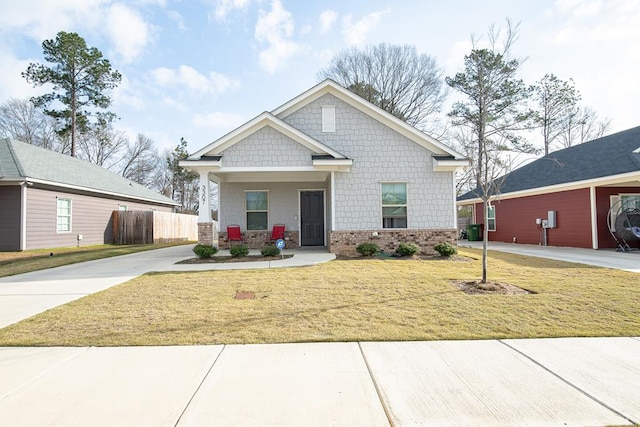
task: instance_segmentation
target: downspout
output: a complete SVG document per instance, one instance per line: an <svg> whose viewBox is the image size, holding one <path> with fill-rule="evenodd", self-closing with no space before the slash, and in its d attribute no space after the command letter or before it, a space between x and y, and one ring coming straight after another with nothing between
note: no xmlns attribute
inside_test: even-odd
<svg viewBox="0 0 640 427"><path fill-rule="evenodd" d="M596 189L593 185L590 188L590 207L591 223L591 227L592 249L599 249L598 234L597 214L596 193Z"/></svg>
<svg viewBox="0 0 640 427"><path fill-rule="evenodd" d="M19 250L22 251L26 250L26 242L27 204L27 187L33 184L25 181L20 184L21 190L21 198L20 221L20 235Z"/></svg>

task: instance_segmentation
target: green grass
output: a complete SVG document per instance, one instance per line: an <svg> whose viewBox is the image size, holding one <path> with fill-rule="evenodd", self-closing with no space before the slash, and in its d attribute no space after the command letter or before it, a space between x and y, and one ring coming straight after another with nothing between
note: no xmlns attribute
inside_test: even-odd
<svg viewBox="0 0 640 427"><path fill-rule="evenodd" d="M0 252L0 277L9 276L71 264L150 250L179 245L188 244L192 244L195 242L179 242L175 243L167 243L140 245L97 245L82 247L71 247L63 248L41 249L18 252Z"/></svg>
<svg viewBox="0 0 640 427"><path fill-rule="evenodd" d="M81 346L174 345L332 341L436 340L587 336L639 336L640 330L640 276L633 273L490 251L489 270L490 280L506 282L537 293L524 295L468 295L456 289L450 281L461 279L477 279L480 274L480 251L465 248L460 254L476 258L472 261L418 260L339 260L310 267L285 269L148 274L123 284L54 309L0 330L0 346ZM254 291L256 299L234 300L235 291Z"/></svg>

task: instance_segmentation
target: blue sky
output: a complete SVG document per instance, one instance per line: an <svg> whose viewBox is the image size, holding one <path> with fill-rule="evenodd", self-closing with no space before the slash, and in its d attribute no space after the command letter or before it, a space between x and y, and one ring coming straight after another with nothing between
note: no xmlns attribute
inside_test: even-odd
<svg viewBox="0 0 640 427"><path fill-rule="evenodd" d="M636 0L489 0L485 1L377 0L143 0L121 1L97 0L1 0L0 13L0 104L11 97L23 98L44 92L29 86L19 74L32 62L42 61L41 43L61 30L78 32L90 46L96 46L123 75L123 83L113 93L113 111L121 117L117 125L132 138L140 132L154 140L160 149L174 147L184 136L193 152L264 111L271 111L316 83L318 70L326 66L333 54L345 48L383 42L414 45L419 52L433 56L449 77L461 70L464 56L471 49L471 34L484 38L491 23L503 24L506 16L520 23L520 37L514 48L515 55L528 58L522 68L522 77L530 84L551 72L563 79L573 78L583 97L583 103L612 120L611 133L639 125L640 97L640 52L640 6Z"/></svg>

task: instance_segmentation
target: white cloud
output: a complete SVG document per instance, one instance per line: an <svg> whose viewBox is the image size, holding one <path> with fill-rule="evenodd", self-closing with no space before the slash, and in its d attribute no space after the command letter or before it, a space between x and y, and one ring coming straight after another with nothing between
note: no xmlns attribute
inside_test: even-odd
<svg viewBox="0 0 640 427"><path fill-rule="evenodd" d="M271 11L267 12L260 10L258 19L255 30L255 38L260 43L268 45L259 55L260 66L271 75L289 58L302 50L302 46L291 40L294 30L294 23L293 18L290 12L284 9L280 0L273 0L271 4Z"/></svg>
<svg viewBox="0 0 640 427"><path fill-rule="evenodd" d="M321 13L319 18L320 28L321 33L326 33L332 29L334 24L336 21L338 16L336 12L332 10L326 10Z"/></svg>
<svg viewBox="0 0 640 427"><path fill-rule="evenodd" d="M141 111L145 106L145 97L135 89L126 75L122 75L122 79L119 85L113 89L113 95L112 97L114 106L125 105L130 106L137 111Z"/></svg>
<svg viewBox="0 0 640 427"><path fill-rule="evenodd" d="M363 17L358 21L354 23L352 21L352 16L350 15L345 16L342 21L342 33L347 43L353 45L361 45L365 43L368 35L380 22L383 15L389 12L388 8L387 10L375 12L368 14Z"/></svg>
<svg viewBox="0 0 640 427"><path fill-rule="evenodd" d="M216 20L220 21L225 20L228 15L232 12L236 10L242 11L247 9L250 3L250 0L217 0L214 12L214 16Z"/></svg>
<svg viewBox="0 0 640 427"><path fill-rule="evenodd" d="M192 124L198 127L217 130L231 130L238 127L246 121L244 117L240 115L231 113L221 112L215 112L206 114L198 113L192 117Z"/></svg>
<svg viewBox="0 0 640 427"><path fill-rule="evenodd" d="M142 18L138 12L122 4L116 3L109 8L106 19L107 32L113 43L116 54L120 56L123 62L128 63L132 62L140 56L151 41L152 35L152 27Z"/></svg>
<svg viewBox="0 0 640 427"><path fill-rule="evenodd" d="M156 84L166 87L182 88L200 94L211 94L213 95L220 94L239 87L240 85L239 81L225 75L211 71L208 76L202 74L192 67L186 65L182 65L176 69L162 67L152 70L150 73L153 80Z"/></svg>
<svg viewBox="0 0 640 427"><path fill-rule="evenodd" d="M21 99L46 93L51 88L46 86L33 88L20 74L25 71L31 62L38 62L34 60L22 60L15 57L13 53L6 50L0 44L0 63L2 67L0 82L0 102L4 102L9 98L17 98Z"/></svg>
<svg viewBox="0 0 640 427"><path fill-rule="evenodd" d="M5 31L14 31L23 33L40 42L46 39L54 38L59 31L69 31L76 27L86 30L100 29L100 10L107 0L19 0L17 1L0 1L0 27Z"/></svg>
<svg viewBox="0 0 640 427"><path fill-rule="evenodd" d="M184 17L178 12L174 10L170 10L166 12L168 17L175 22L179 30L183 31L188 29L185 24Z"/></svg>

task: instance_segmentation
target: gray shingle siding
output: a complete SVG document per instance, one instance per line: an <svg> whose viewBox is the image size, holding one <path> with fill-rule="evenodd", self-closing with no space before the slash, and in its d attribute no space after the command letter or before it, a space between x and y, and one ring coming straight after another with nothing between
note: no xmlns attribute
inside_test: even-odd
<svg viewBox="0 0 640 427"><path fill-rule="evenodd" d="M327 94L282 119L287 123L348 157L354 159L350 172L335 172L335 198L333 202L335 214L335 230L357 230L378 229L382 228L381 197L380 182L395 181L408 182L408 228L419 229L452 228L454 223L453 204L453 172L433 172L432 153L410 140L334 96ZM321 130L321 106L336 105L336 132L326 133Z"/></svg>
<svg viewBox="0 0 640 427"><path fill-rule="evenodd" d="M262 167L311 166L312 156L311 150L292 140L275 129L268 126L266 126L225 150L224 149L222 161L225 167Z"/></svg>

